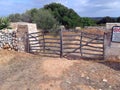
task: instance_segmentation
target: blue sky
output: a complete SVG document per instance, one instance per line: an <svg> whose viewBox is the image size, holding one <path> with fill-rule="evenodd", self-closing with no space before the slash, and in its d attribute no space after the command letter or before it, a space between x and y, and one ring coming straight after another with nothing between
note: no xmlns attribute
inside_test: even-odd
<svg viewBox="0 0 120 90"><path fill-rule="evenodd" d="M4 0L0 0L0 16L6 16L10 14L18 13L22 13L32 8L41 8L45 5L53 2L60 3L66 6L66 7L74 9L80 16L84 17L88 16L86 17L102 17L107 16L116 17L120 16L120 0L6 0L8 1Z"/></svg>

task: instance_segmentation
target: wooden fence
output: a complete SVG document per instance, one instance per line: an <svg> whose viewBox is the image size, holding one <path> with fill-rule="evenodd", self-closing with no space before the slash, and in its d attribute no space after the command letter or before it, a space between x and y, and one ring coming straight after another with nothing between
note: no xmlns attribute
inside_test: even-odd
<svg viewBox="0 0 120 90"><path fill-rule="evenodd" d="M49 34L45 34L41 32L32 33L28 34L28 39L29 47L28 52L33 53L43 53L47 55L47 54L51 56L54 55L60 55L58 56L63 57L69 55L76 55L81 57L94 58L104 58L104 35L94 34L89 33L85 32L83 32L65 31L61 30L59 35L58 36L54 36Z"/></svg>

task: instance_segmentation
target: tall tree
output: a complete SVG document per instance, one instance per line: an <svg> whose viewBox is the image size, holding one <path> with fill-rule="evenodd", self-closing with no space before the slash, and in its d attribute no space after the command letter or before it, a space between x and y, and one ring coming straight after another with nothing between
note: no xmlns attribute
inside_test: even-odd
<svg viewBox="0 0 120 90"><path fill-rule="evenodd" d="M50 11L44 9L41 9L37 10L37 12L32 16L33 18L33 22L37 23L38 28L40 28L44 30L51 31L49 32L54 32L57 28L58 24L59 25L55 18L53 16L50 12Z"/></svg>
<svg viewBox="0 0 120 90"><path fill-rule="evenodd" d="M51 11L54 16L60 23L61 24L65 26L65 27L72 28L78 26L80 26L80 22L78 21L80 21L80 17L73 9L69 9L66 7L58 3L50 3L52 4L45 5L44 8Z"/></svg>

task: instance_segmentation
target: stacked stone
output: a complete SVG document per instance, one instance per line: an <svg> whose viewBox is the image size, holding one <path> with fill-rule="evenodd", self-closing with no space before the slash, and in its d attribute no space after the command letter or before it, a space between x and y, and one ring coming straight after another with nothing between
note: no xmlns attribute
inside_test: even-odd
<svg viewBox="0 0 120 90"><path fill-rule="evenodd" d="M17 41L16 34L15 32L10 32L6 31L8 32L4 31L1 30L0 33L0 49L3 49L14 50L12 49L17 50L17 46L15 45L17 45Z"/></svg>

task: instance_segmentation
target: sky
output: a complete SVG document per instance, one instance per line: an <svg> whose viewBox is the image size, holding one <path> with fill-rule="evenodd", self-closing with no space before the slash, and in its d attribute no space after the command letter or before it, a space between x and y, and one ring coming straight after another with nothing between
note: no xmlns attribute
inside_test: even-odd
<svg viewBox="0 0 120 90"><path fill-rule="evenodd" d="M49 4L53 2L60 3L65 6L69 8L71 8L77 12L81 17L106 17L104 16L116 17L120 16L120 0L6 0L8 1L4 0L0 0L0 16L7 16L11 14L19 13L23 13L27 10L29 10L33 8L42 8L44 5Z"/></svg>

